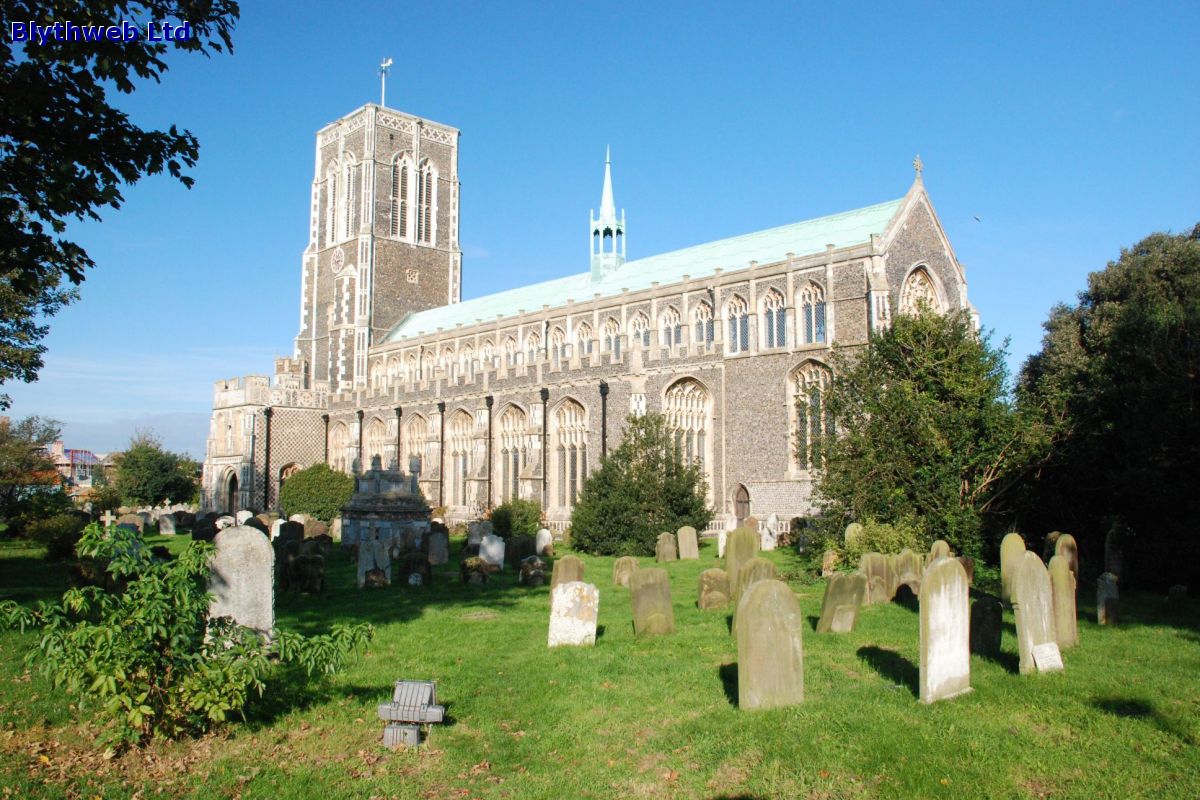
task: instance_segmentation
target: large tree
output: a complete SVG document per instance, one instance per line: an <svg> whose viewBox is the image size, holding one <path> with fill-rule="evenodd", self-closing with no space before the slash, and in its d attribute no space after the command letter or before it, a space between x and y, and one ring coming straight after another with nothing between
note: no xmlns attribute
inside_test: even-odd
<svg viewBox="0 0 1200 800"><path fill-rule="evenodd" d="M818 395L800 399L802 414L820 413L823 402L837 433L824 442L824 463L816 488L832 518L916 524L928 539L945 538L958 552L978 556L986 549L988 522L1007 510L1018 477L1046 448L1048 429L1038 421L1032 424L1018 413L1010 399L1003 348L993 346L986 335L976 331L967 313L940 315L927 310L920 314L898 316L887 330L872 335L866 348L835 352L835 379L823 398Z"/></svg>
<svg viewBox="0 0 1200 800"><path fill-rule="evenodd" d="M5 417L0 417L0 519L10 519L17 513L20 502L29 492L58 484L58 477L53 460L48 455L49 448L60 436L60 427L57 421L35 416L30 416L16 423Z"/></svg>
<svg viewBox="0 0 1200 800"><path fill-rule="evenodd" d="M0 40L0 173L0 385L13 380L33 381L42 365L46 319L77 297L76 289L94 263L83 248L68 238L67 225L72 220L99 219L102 207L119 208L123 202L122 188L147 175L165 171L190 188L193 180L184 173L198 158L199 144L186 129L148 130L136 125L110 102L110 92L130 94L139 81L161 79L169 51L209 54L232 49L231 33L240 9L234 0L57 0L53 3L30 0L0 0L6 34ZM191 34L189 39L166 42L64 41L53 39L15 42L11 23L28 21L41 25L70 21L78 25L110 25L128 20L138 24L145 36L146 22L188 22ZM0 393L0 409L9 406L9 396Z"/></svg>
<svg viewBox="0 0 1200 800"><path fill-rule="evenodd" d="M151 433L139 430L132 438L128 449L116 457L116 472L114 484L124 500L137 505L154 505L164 501L177 502L187 502L193 500L197 492L197 477L201 467L193 458L164 450L158 439Z"/></svg>
<svg viewBox="0 0 1200 800"><path fill-rule="evenodd" d="M1186 582L1195 578L1200 551L1200 494L1196 490L1200 468L1200 227L1184 235L1154 234L1126 250L1103 270L1091 274L1076 306L1055 306L1047 321L1041 350L1027 361L1022 372L1021 402L1038 405L1047 423L1061 425L1064 433L1051 458L1028 485L1025 525L1036 530L1064 529L1080 540L1097 570L1102 565L1103 537L1114 523L1132 529L1137 543L1126 555L1134 578L1150 583Z"/></svg>

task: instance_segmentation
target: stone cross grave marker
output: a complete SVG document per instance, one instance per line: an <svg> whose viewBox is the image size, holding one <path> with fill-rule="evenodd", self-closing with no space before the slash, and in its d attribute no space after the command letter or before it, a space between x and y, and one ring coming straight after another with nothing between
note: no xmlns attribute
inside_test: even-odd
<svg viewBox="0 0 1200 800"><path fill-rule="evenodd" d="M215 552L212 557L208 589L213 596L209 611L209 618L230 617L240 625L253 630L264 638L270 639L274 628L273 587L274 552L266 536L254 528L243 526L236 526L220 531L215 538Z"/></svg>
<svg viewBox="0 0 1200 800"><path fill-rule="evenodd" d="M802 638L802 616L798 601L789 587L778 580L762 580L749 588L739 607L739 615L743 618L737 633L738 657L738 703L740 708L748 710L781 707L801 703L804 697Z"/></svg>
<svg viewBox="0 0 1200 800"><path fill-rule="evenodd" d="M957 559L944 556L933 561L922 576L920 595L920 664L919 668L920 702L928 704L970 692L970 629L969 584L965 570Z"/></svg>
<svg viewBox="0 0 1200 800"><path fill-rule="evenodd" d="M597 586L579 581L567 581L554 586L551 591L551 609L548 636L548 647L565 646L591 646L595 644L597 628L599 593Z"/></svg>
<svg viewBox="0 0 1200 800"><path fill-rule="evenodd" d="M113 514L111 510L106 510L101 518L106 529L113 526L117 518Z"/></svg>

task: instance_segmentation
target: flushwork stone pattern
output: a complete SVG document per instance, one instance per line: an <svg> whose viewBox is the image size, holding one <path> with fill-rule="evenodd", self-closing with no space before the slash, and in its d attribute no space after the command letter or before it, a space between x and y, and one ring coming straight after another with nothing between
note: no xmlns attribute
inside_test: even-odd
<svg viewBox="0 0 1200 800"><path fill-rule="evenodd" d="M970 691L970 627L969 584L965 570L957 560L946 555L933 561L922 576L920 595L920 662L919 673L920 701L927 704L955 697Z"/></svg>

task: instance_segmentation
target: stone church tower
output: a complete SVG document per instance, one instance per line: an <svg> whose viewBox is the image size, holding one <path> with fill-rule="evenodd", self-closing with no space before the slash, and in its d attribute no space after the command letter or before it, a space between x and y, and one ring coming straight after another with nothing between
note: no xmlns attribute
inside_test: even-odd
<svg viewBox="0 0 1200 800"><path fill-rule="evenodd" d="M303 255L299 333L295 340L296 362L290 365L299 388L310 389L326 381L330 392L348 391L367 385L367 349L411 313L459 302L461 290L461 253L459 242L458 130L369 103L318 131L311 197L309 241Z"/></svg>

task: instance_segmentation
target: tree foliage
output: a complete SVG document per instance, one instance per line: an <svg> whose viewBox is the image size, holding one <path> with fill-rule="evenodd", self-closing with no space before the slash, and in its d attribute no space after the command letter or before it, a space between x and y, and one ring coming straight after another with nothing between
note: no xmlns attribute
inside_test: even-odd
<svg viewBox="0 0 1200 800"><path fill-rule="evenodd" d="M342 508L350 500L354 490L354 477L332 469L323 462L296 473L287 479L280 492L280 503L286 515L307 514L328 523L339 516Z"/></svg>
<svg viewBox="0 0 1200 800"><path fill-rule="evenodd" d="M1053 307L1046 322L1041 350L1027 360L1021 375L1020 403L1040 410L1044 424L1056 426L1060 435L1047 464L1031 476L1022 524L1035 530L1066 530L1072 532L1099 567L1104 535L1113 523L1129 526L1138 544L1127 556L1128 566L1146 582L1164 584L1194 580L1200 557L1200 494L1195 490L1200 469L1200 228L1198 224L1188 235L1153 234L1123 253L1102 271L1092 273L1076 305Z"/></svg>
<svg viewBox="0 0 1200 800"><path fill-rule="evenodd" d="M188 456L169 452L163 449L160 441L151 432L139 431L133 435L128 449L115 458L115 486L125 501L137 505L155 505L162 502L187 502L194 499L198 491L197 478L200 467L196 461Z"/></svg>
<svg viewBox="0 0 1200 800"><path fill-rule="evenodd" d="M498 537L506 539L512 536L535 534L540 527L542 510L540 504L534 501L514 498L509 501L493 508L489 516L493 524L493 533Z"/></svg>
<svg viewBox="0 0 1200 800"><path fill-rule="evenodd" d="M889 329L873 334L866 349L835 352L835 376L825 401L838 433L825 442L825 465L816 486L834 524L844 525L847 519L919 525L926 545L943 537L960 553L980 556L988 519L1008 509L1018 477L1047 445L1046 429L1021 417L1009 399L1003 349L992 346L987 336L977 334L967 313L941 315L928 312L897 317Z"/></svg>
<svg viewBox="0 0 1200 800"><path fill-rule="evenodd" d="M59 484L54 462L48 455L49 447L60 437L60 425L57 421L36 416L30 416L16 423L6 417L0 417L0 520L12 520L22 514L34 494L46 491Z"/></svg>
<svg viewBox="0 0 1200 800"><path fill-rule="evenodd" d="M3 0L0 9L6 28L14 21L56 22L108 25L130 19L142 26L150 20L188 21L192 38L173 42L70 41L14 42L9 34L0 39L0 93L5 111L0 116L0 383L35 380L46 348L41 343L49 327L43 321L78 296L70 284L79 285L94 262L82 247L65 237L70 220L99 219L102 207L121 208L123 186L135 183L144 175L166 172L190 188L193 182L183 171L195 165L200 148L195 137L184 129L148 130L135 125L124 112L111 105L110 92L130 94L138 81L160 80L172 50L208 55L232 49L231 34L240 10L233 0L141 0L62 0L53 3L30 0ZM7 408L10 398L0 394L0 408Z"/></svg>
<svg viewBox="0 0 1200 800"><path fill-rule="evenodd" d="M144 744L156 735L171 738L202 732L243 711L256 696L261 696L275 660L302 667L310 677L339 670L348 656L371 639L370 625L335 626L329 635L307 637L280 631L270 643L226 617L209 621L207 583L213 546L195 541L176 559L163 561L154 557L135 532L91 525L76 547L81 557L107 560L107 569L125 589L114 593L95 586L68 590L59 603L30 610L9 601L0 602L0 623L9 627L39 626L42 631L37 647L28 655L57 685L62 686L86 708L94 705L109 724L101 740L117 747Z"/></svg>
<svg viewBox="0 0 1200 800"><path fill-rule="evenodd" d="M621 444L602 462L599 470L586 479L572 515L572 544L578 549L598 555L653 555L658 534L672 532L687 524L701 531L711 520L703 471L697 463L687 463L676 448L674 436L664 416L657 414L628 417Z"/></svg>

